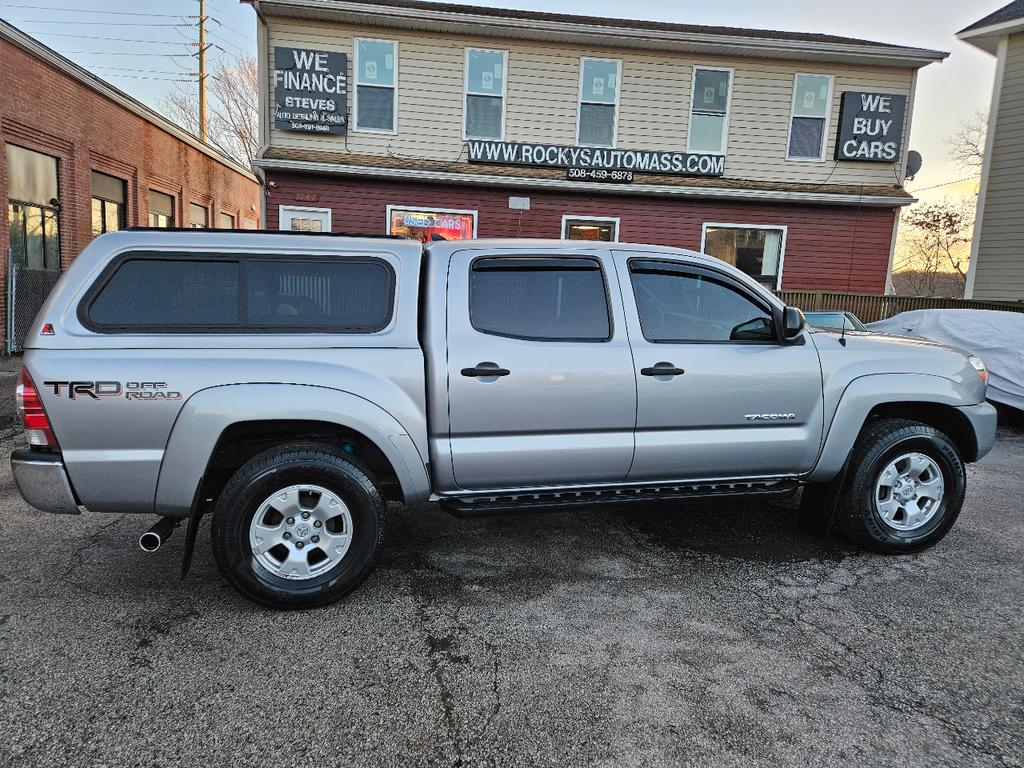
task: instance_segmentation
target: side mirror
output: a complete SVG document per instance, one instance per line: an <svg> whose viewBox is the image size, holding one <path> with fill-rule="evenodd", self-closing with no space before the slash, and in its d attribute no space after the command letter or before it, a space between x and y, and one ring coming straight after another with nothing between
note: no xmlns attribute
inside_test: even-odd
<svg viewBox="0 0 1024 768"><path fill-rule="evenodd" d="M800 334L805 329L805 319L801 310L792 306L788 306L784 308L783 317L783 334L785 339L791 339Z"/></svg>

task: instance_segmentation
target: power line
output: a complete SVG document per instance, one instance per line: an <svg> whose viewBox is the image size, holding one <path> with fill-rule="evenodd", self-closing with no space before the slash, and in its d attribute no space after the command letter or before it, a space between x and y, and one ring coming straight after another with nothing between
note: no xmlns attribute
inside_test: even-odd
<svg viewBox="0 0 1024 768"><path fill-rule="evenodd" d="M914 194L925 191L951 185L960 183L966 181L979 180L981 176L975 176L973 177L967 177L923 188L910 190Z"/></svg>
<svg viewBox="0 0 1024 768"><path fill-rule="evenodd" d="M61 37L86 40L93 40L145 44L149 45L154 44L172 45L179 46L183 44L176 41L146 40L98 36L80 35L69 33L56 33L43 31L35 34L45 35L53 37Z"/></svg>
<svg viewBox="0 0 1024 768"><path fill-rule="evenodd" d="M20 24L57 24L81 26L86 25L118 26L137 27L163 27L165 28L181 26L181 24L161 22L124 22L102 21L65 20L23 19L8 19L9 23Z"/></svg>
<svg viewBox="0 0 1024 768"><path fill-rule="evenodd" d="M41 6L34 4L20 4L0 3L0 8L43 10L78 13L99 14L121 16L150 17L153 18L181 18L181 15L169 14L159 14L135 12L107 11L78 8L56 7Z"/></svg>

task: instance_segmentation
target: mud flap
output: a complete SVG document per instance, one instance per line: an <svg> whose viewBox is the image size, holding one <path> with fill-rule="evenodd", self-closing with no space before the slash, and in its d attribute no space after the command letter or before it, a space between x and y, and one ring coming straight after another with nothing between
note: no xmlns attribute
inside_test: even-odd
<svg viewBox="0 0 1024 768"><path fill-rule="evenodd" d="M798 526L806 533L815 537L825 537L829 534L842 490L845 484L848 468L848 461L834 478L826 482L806 484L803 488L797 518Z"/></svg>
<svg viewBox="0 0 1024 768"><path fill-rule="evenodd" d="M203 515L199 497L205 478L204 476L198 483L187 523L185 544L179 579L183 581L190 569L200 521Z"/></svg>

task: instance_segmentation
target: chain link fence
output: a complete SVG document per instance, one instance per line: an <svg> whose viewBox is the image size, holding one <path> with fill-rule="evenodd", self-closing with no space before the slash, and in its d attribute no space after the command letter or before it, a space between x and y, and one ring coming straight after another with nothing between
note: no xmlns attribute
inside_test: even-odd
<svg viewBox="0 0 1024 768"><path fill-rule="evenodd" d="M35 318L49 294L55 286L61 275L60 270L32 269L13 264L9 277L8 295L7 352L14 353L22 350Z"/></svg>

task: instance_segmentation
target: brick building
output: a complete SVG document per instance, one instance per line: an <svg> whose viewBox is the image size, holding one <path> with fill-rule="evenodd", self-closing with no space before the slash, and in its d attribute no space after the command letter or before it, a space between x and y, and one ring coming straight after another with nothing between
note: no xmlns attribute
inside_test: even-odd
<svg viewBox="0 0 1024 768"><path fill-rule="evenodd" d="M914 201L903 187L917 70L946 56L943 52L816 34L721 28L519 11L406 0L249 0L259 13L263 150L257 164L267 173L266 226L420 237L558 237L654 243L701 249L733 263L774 288L885 291L900 208Z"/></svg>
<svg viewBox="0 0 1024 768"><path fill-rule="evenodd" d="M63 269L97 234L129 226L208 226L222 228L259 228L260 189L252 173L138 102L7 23L0 21L0 74L4 95L0 102L0 192L7 200L8 225L0 230L0 252L3 256L0 325L8 350L17 348L43 299Z"/></svg>

